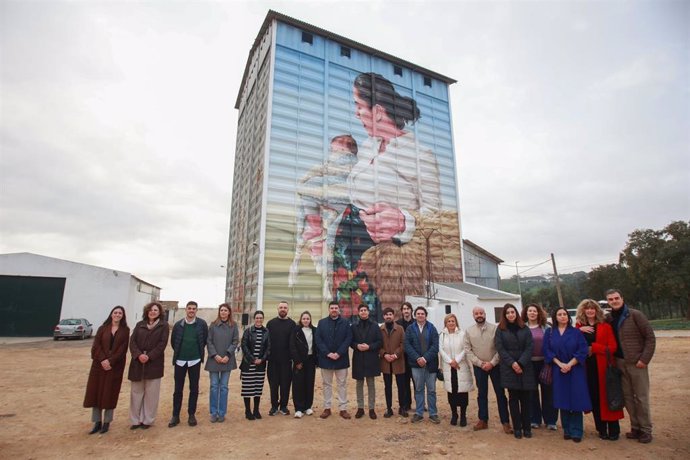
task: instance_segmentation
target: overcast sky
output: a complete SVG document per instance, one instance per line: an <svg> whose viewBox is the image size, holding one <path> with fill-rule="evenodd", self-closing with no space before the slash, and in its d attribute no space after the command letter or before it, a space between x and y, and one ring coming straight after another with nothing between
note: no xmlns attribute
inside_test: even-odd
<svg viewBox="0 0 690 460"><path fill-rule="evenodd" d="M501 275L512 276L516 260L524 267L544 261L554 252L561 272L586 270L599 264L616 262L630 232L638 228L661 228L672 221L690 219L690 1L420 2L167 2L46 2L0 1L0 180L0 253L29 252L131 272L163 288L162 300L198 300L203 306L216 306L223 298L237 115L234 105L248 53L269 8L363 43L458 80L450 92L458 170L462 235L507 261ZM524 275L547 273L551 265L541 265Z"/></svg>

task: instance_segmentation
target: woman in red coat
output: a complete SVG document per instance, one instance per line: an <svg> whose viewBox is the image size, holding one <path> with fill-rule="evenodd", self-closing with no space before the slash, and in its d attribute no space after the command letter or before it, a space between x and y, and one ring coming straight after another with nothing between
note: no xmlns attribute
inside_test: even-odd
<svg viewBox="0 0 690 460"><path fill-rule="evenodd" d="M605 377L607 365L607 348L611 360L617 348L617 344L611 326L604 321L604 314L598 303L591 299L585 299L578 305L576 314L577 326L583 334L589 346L589 356L586 362L588 384L593 410L595 425L601 439L614 441L618 439L620 434L620 427L619 420L624 417L622 410L612 411L608 409Z"/></svg>
<svg viewBox="0 0 690 460"><path fill-rule="evenodd" d="M125 311L122 306L117 306L112 309L108 318L98 330L94 339L91 352L92 363L87 384L83 407L92 407L92 421L94 425L89 434L106 433L113 418L113 413L118 401L125 365L129 336L129 329L127 325Z"/></svg>

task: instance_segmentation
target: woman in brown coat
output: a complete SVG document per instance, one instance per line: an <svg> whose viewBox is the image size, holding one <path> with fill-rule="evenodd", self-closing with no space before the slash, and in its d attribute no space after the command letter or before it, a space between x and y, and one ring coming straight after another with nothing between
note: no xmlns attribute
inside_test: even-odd
<svg viewBox="0 0 690 460"><path fill-rule="evenodd" d="M91 350L92 365L89 374L83 406L87 408L92 408L92 420L94 427L88 434L103 433L108 432L118 400L125 366L128 340L130 331L127 325L125 311L122 306L116 306L111 311L109 316L97 332Z"/></svg>
<svg viewBox="0 0 690 460"><path fill-rule="evenodd" d="M393 416L392 405L392 383L393 375L395 375L396 383L398 394L399 409L398 414L407 418L407 410L403 407L405 382L405 367L404 348L403 344L405 332L402 326L394 322L394 313L392 309L388 307L383 310L384 323L381 327L381 331L383 339L382 346L379 350L380 365L384 380L384 389L386 401L386 410L384 414L385 419Z"/></svg>
<svg viewBox="0 0 690 460"><path fill-rule="evenodd" d="M157 302L151 302L144 307L142 321L138 322L133 331L130 341L130 349L132 356L129 367L128 378L131 382L130 417L132 430L139 428L146 429L154 422L158 406L161 380L164 373L164 351L167 345L169 333L169 327L162 317L162 305Z"/></svg>

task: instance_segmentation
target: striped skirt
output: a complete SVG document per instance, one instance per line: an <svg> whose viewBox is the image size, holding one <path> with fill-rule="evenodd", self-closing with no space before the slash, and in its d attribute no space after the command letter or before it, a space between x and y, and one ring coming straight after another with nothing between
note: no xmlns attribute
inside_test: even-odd
<svg viewBox="0 0 690 460"><path fill-rule="evenodd" d="M251 365L246 372L242 371L240 376L241 382L241 397L254 397L262 395L265 375L265 364L262 370L257 370L255 365Z"/></svg>

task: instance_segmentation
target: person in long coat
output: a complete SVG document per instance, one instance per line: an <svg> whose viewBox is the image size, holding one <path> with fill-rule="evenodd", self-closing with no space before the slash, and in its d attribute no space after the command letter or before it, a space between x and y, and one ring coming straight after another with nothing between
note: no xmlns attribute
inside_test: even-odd
<svg viewBox="0 0 690 460"><path fill-rule="evenodd" d="M499 357L499 362L502 387L507 389L509 394L509 408L515 437L519 439L523 437L532 438L531 425L531 392L537 388L531 361L533 344L532 334L521 318L515 306L509 303L504 306L494 340Z"/></svg>
<svg viewBox="0 0 690 460"><path fill-rule="evenodd" d="M130 405L130 429L148 429L155 420L159 402L161 381L164 374L165 352L170 332L169 324L162 317L163 308L159 302L149 302L143 309L143 320L137 323L131 335L129 346L132 357L128 372L128 378L131 382Z"/></svg>
<svg viewBox="0 0 690 460"><path fill-rule="evenodd" d="M592 406L592 412L597 430L601 439L616 441L620 435L620 425L619 420L624 417L623 410L609 411L607 400L606 373L607 365L609 360L615 364L614 354L618 347L612 328L604 319L604 314L598 302L591 299L585 299L577 306L576 321L576 327L582 332L589 347L589 355L586 361L588 387Z"/></svg>
<svg viewBox="0 0 690 460"><path fill-rule="evenodd" d="M543 344L545 361L547 364L551 363L553 367L552 375L553 383L554 407L560 410L562 424L564 432L564 439L580 442L583 436L583 411L590 411L592 407L588 389L585 364L588 353L588 346L582 333L572 326L570 317L566 308L560 307L553 312L552 321L554 327L546 331Z"/></svg>
<svg viewBox="0 0 690 460"><path fill-rule="evenodd" d="M294 329L290 339L290 351L293 364L293 385L292 389L293 395L293 401L295 409L295 418L302 418L303 415L312 415L313 411L312 407L313 403L316 366L318 353L315 340L316 328L312 323L311 313L306 311L301 314L299 322Z"/></svg>
<svg viewBox="0 0 690 460"><path fill-rule="evenodd" d="M375 406L375 377L380 375L380 364L378 352L382 345L383 337L377 323L369 318L369 307L361 303L358 308L359 321L352 328L352 337L351 346L354 350L352 364L352 378L356 380L356 391L358 408L354 418L361 418L364 414L364 382L366 379L367 387L369 413L370 419L376 419Z"/></svg>
<svg viewBox="0 0 690 460"><path fill-rule="evenodd" d="M454 426L458 424L458 406L460 410L460 426L464 427L468 424L466 415L469 398L468 392L474 390L471 368L472 364L466 354L464 346L465 333L459 326L457 318L454 314L449 314L444 319L444 328L439 337L439 351L444 380L444 384L452 414L450 424Z"/></svg>
<svg viewBox="0 0 690 460"><path fill-rule="evenodd" d="M240 367L241 371L240 378L242 382L241 387L241 394L243 398L245 407L245 419L250 420L262 419L259 406L264 384L266 369L266 364L271 352L270 334L267 328L263 326L264 312L258 309L254 314L254 325L245 329L241 343L243 357ZM251 408L251 398L255 404L252 412Z"/></svg>
<svg viewBox="0 0 690 460"><path fill-rule="evenodd" d="M393 376L395 376L399 406L398 414L407 418L407 403L406 397L409 390L409 384L406 380L406 369L404 351L404 336L405 332L404 327L394 321L394 312L392 308L386 307L383 311L384 324L381 326L382 340L382 345L379 351L380 363L381 371L383 375L386 404L386 410L384 413L384 418L389 418L393 416L392 403L392 388Z"/></svg>
<svg viewBox="0 0 690 460"><path fill-rule="evenodd" d="M99 328L94 339L91 351L92 362L89 374L83 406L87 408L92 408L92 421L94 425L89 434L102 433L108 432L118 400L126 361L126 356L130 330L127 325L125 309L121 306L116 306L111 311L107 319Z"/></svg>
<svg viewBox="0 0 690 460"><path fill-rule="evenodd" d="M239 334L238 327L233 319L230 307L226 302L219 306L217 318L209 325L207 340L208 359L205 365L205 370L209 372L210 380L209 407L211 423L224 422L227 411L228 389L228 383L231 371L237 368L235 352L239 345Z"/></svg>

